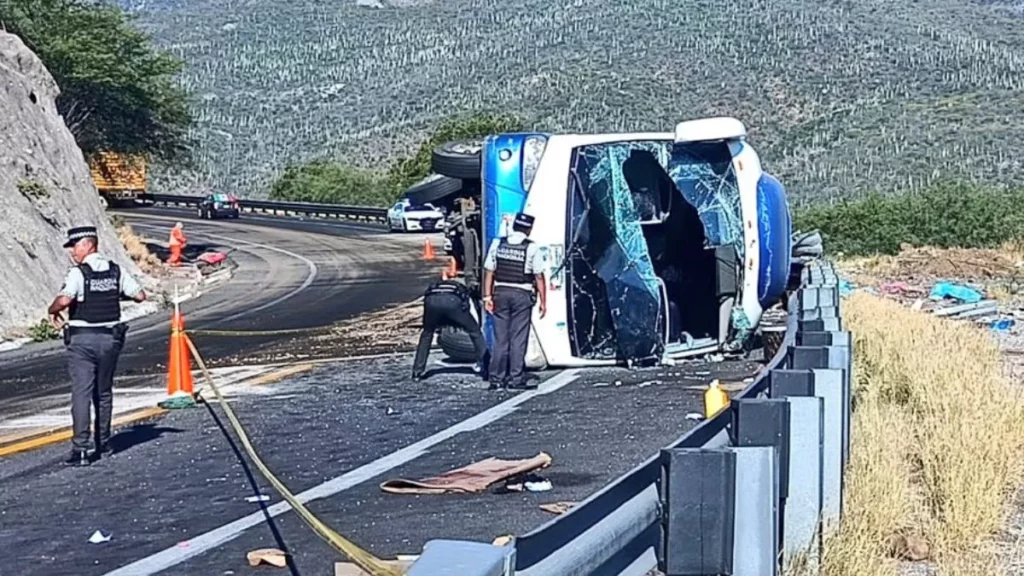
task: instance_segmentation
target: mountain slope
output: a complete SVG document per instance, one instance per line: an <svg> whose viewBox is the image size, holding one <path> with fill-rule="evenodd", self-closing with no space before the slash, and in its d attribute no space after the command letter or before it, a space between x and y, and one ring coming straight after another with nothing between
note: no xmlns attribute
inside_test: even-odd
<svg viewBox="0 0 1024 576"><path fill-rule="evenodd" d="M190 62L185 84L198 96L203 181L251 195L263 194L269 179L287 163L325 154L363 165L377 165L395 153L410 149L422 129L455 112L485 108L522 114L538 127L565 131L669 129L680 119L716 114L736 115L746 123L768 166L803 200L848 196L872 189L909 189L949 177L1008 183L1024 177L1024 165L1012 148L1024 135L1020 90L1024 87L1024 29L1018 4L933 0L908 3L876 0L757 0L740 4L698 0L453 0L413 3L411 7L371 9L348 3L266 0L133 1L145 27ZM164 178L164 186L187 181Z"/></svg>
<svg viewBox="0 0 1024 576"><path fill-rule="evenodd" d="M100 232L100 251L137 277L141 276L138 266L128 257L102 208L83 156L56 109L57 86L41 62L17 36L0 31L0 118L5 119L0 125L0 213L3 219L0 255L0 335L13 328L21 328L45 318L47 306L60 288L71 261L63 248L67 227L96 225Z"/></svg>

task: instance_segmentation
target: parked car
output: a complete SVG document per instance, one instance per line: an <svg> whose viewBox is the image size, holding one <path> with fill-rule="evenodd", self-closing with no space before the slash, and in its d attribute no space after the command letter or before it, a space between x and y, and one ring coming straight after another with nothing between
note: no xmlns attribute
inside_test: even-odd
<svg viewBox="0 0 1024 576"><path fill-rule="evenodd" d="M564 134L518 133L490 135L476 153L456 158L456 149L450 146L435 152L434 171L451 176L465 176L464 172L445 174L454 159L478 170L480 186L479 207L462 230L476 242L447 244L454 254L473 246L475 252L464 259L466 285L478 285L484 253L493 239L503 237L515 212L523 211L536 217L531 237L546 256L547 315L533 317L526 363L530 368L606 365L610 364L647 365L724 350L737 351L749 344L764 311L782 301L790 274L791 220L783 184L764 170L740 120L732 118L706 118L679 123L674 131L643 133ZM455 361L470 361L468 335L457 329L443 330L438 344ZM494 328L488 315L481 328L489 342ZM450 227L449 238L459 235Z"/></svg>
<svg viewBox="0 0 1024 576"><path fill-rule="evenodd" d="M198 216L202 219L214 219L219 217L238 218L240 214L240 209L238 201L232 194L213 193L206 196L200 203L198 209Z"/></svg>
<svg viewBox="0 0 1024 576"><path fill-rule="evenodd" d="M388 227L390 231L423 231L430 232L442 229L441 225L445 217L443 213L431 204L414 204L407 199L403 199L393 205L388 211L387 215Z"/></svg>

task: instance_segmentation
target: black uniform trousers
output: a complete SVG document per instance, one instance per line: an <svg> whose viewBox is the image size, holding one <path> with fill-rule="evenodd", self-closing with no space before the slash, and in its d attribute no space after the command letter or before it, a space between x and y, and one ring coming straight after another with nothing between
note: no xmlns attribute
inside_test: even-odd
<svg viewBox="0 0 1024 576"><path fill-rule="evenodd" d="M482 360L486 353L486 345L484 341L479 323L473 317L469 309L470 303L457 295L446 293L426 295L424 302L423 327L414 360L413 369L413 375L421 375L425 369L426 361L435 332L444 326L450 326L459 328L467 332L472 341L476 357L478 362Z"/></svg>
<svg viewBox="0 0 1024 576"><path fill-rule="evenodd" d="M73 449L77 451L88 451L90 444L90 424L92 408L96 410L95 442L97 450L107 444L111 435L113 380L119 356L123 346L123 335L118 337L113 329L77 328L68 326L67 353L68 367L72 382Z"/></svg>
<svg viewBox="0 0 1024 576"><path fill-rule="evenodd" d="M524 384L525 355L527 351L534 299L533 291L507 286L495 286L492 297L494 306L493 314L494 342L489 369L489 379L492 385L520 386Z"/></svg>

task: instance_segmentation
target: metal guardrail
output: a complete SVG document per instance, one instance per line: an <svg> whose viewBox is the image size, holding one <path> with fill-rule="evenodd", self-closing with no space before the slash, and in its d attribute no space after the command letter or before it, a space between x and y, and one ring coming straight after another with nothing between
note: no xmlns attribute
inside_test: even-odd
<svg viewBox="0 0 1024 576"><path fill-rule="evenodd" d="M387 209L379 208L298 202L285 202L239 199L240 210L244 212L287 216L294 215L376 222L382 223L386 222ZM198 206L204 197L198 196L159 194L142 194L137 198L144 203L158 205L191 207Z"/></svg>
<svg viewBox="0 0 1024 576"><path fill-rule="evenodd" d="M494 552L505 559L505 571L496 572L493 557L486 563L462 563L455 560L478 543L441 540L430 541L408 575L441 574L432 567L458 563L460 576L524 576L643 575L656 567L668 576L718 575L753 576L778 575L780 565L800 555L813 565L820 559L822 528L837 525L842 510L842 477L849 452L850 388L852 349L850 334L842 330L837 276L831 264L813 261L802 270L799 287L788 299L786 332L781 346L753 383L733 397L728 408L697 426L664 449L567 512Z"/></svg>

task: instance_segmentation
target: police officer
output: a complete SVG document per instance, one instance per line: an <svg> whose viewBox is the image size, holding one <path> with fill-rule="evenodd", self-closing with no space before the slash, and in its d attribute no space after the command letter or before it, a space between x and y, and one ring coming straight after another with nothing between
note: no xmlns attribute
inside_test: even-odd
<svg viewBox="0 0 1024 576"><path fill-rule="evenodd" d="M442 279L432 283L425 292L423 322L423 327L414 361L412 375L414 381L422 379L429 350L435 332L443 326L457 327L467 332L472 341L477 363L473 370L480 371L486 352L486 346L482 337L480 325L471 312L471 294L465 285L452 279Z"/></svg>
<svg viewBox="0 0 1024 576"><path fill-rule="evenodd" d="M524 368L533 307L539 296L539 312L542 319L546 312L546 293L543 272L543 257L537 245L528 239L534 220L531 216L519 212L514 219L511 233L505 237L492 241L484 262L483 299L486 310L494 316L494 341L489 369L490 389L507 388L518 389L529 388L525 379Z"/></svg>
<svg viewBox="0 0 1024 576"><path fill-rule="evenodd" d="M141 303L147 296L136 280L122 271L118 265L97 253L98 235L95 226L70 228L64 248L68 248L75 265L68 272L61 290L48 309L52 324L59 330L63 328L70 375L72 380L72 413L73 425L72 452L65 465L84 466L90 463L88 452L90 441L89 434L91 405L96 409L95 456L112 454L109 442L111 431L113 378L128 326L121 322L120 301L122 296ZM61 312L69 309L69 318L66 325Z"/></svg>

